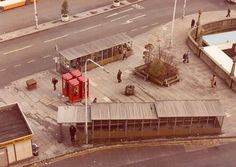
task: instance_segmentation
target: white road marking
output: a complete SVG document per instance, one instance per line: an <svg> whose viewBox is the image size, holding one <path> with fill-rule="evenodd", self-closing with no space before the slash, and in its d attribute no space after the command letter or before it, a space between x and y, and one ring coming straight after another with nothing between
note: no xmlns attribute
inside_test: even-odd
<svg viewBox="0 0 236 167"><path fill-rule="evenodd" d="M5 67L4 69L0 69L0 72L2 72L6 70Z"/></svg>
<svg viewBox="0 0 236 167"><path fill-rule="evenodd" d="M69 34L65 34L65 35L54 38L47 40L44 41L44 43L46 43L60 39L65 37L69 36Z"/></svg>
<svg viewBox="0 0 236 167"><path fill-rule="evenodd" d="M146 26L142 26L141 29L144 29L148 27L147 24Z"/></svg>
<svg viewBox="0 0 236 167"><path fill-rule="evenodd" d="M124 10L117 13L114 13L110 15L106 16L106 18L109 18L117 15L123 13L133 10L135 8L131 8Z"/></svg>
<svg viewBox="0 0 236 167"><path fill-rule="evenodd" d="M36 60L33 59L27 62L28 63L32 63L36 61Z"/></svg>
<svg viewBox="0 0 236 167"><path fill-rule="evenodd" d="M124 10L120 12L119 13L119 14L127 12L133 10L135 8L131 8Z"/></svg>
<svg viewBox="0 0 236 167"><path fill-rule="evenodd" d="M112 14L107 16L106 18L107 18L118 15L120 13L114 13Z"/></svg>
<svg viewBox="0 0 236 167"><path fill-rule="evenodd" d="M14 65L14 68L20 67L22 65L20 64L16 64L18 65Z"/></svg>
<svg viewBox="0 0 236 167"><path fill-rule="evenodd" d="M99 24L94 26L93 26L83 29L82 29L77 32L83 32L100 26L103 24Z"/></svg>
<svg viewBox="0 0 236 167"><path fill-rule="evenodd" d="M151 26L154 26L159 24L157 21L156 23L152 23Z"/></svg>
<svg viewBox="0 0 236 167"><path fill-rule="evenodd" d="M144 9L144 7L138 4L135 4L131 6L135 8L138 9Z"/></svg>
<svg viewBox="0 0 236 167"><path fill-rule="evenodd" d="M47 55L42 57L43 59L51 57L51 55Z"/></svg>
<svg viewBox="0 0 236 167"><path fill-rule="evenodd" d="M32 45L30 45L17 49L7 52L3 53L3 55L5 55L19 51L32 47Z"/></svg>
<svg viewBox="0 0 236 167"><path fill-rule="evenodd" d="M132 18L128 20L124 23L121 24L127 24L132 23L134 20L147 16L145 14Z"/></svg>
<svg viewBox="0 0 236 167"><path fill-rule="evenodd" d="M139 29L137 28L130 30L131 32L136 31Z"/></svg>
<svg viewBox="0 0 236 167"><path fill-rule="evenodd" d="M119 20L128 16L130 15L125 15L123 16L122 16L118 18L112 20L109 22L113 22Z"/></svg>

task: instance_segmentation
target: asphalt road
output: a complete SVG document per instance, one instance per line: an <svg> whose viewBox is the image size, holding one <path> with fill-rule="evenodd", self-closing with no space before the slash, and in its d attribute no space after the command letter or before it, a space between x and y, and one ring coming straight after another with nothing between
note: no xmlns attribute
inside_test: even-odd
<svg viewBox="0 0 236 167"><path fill-rule="evenodd" d="M0 81L0 87L6 85L15 80L43 70L54 68L55 65L53 59L56 54L54 48L56 44L58 45L60 50L91 41L100 38L121 32L125 32L132 37L147 31L154 27L168 22L172 19L173 5L173 1L160 1L146 0L136 5L127 7L107 13L92 17L55 28L50 30L45 31L23 37L11 40L0 44L0 75L2 79ZM227 5L221 0L190 0L192 1L187 1L186 14L196 13L200 8L204 11L215 10L222 10L227 9ZM182 16L182 9L184 0L179 0L177 6L176 17Z"/></svg>
<svg viewBox="0 0 236 167"><path fill-rule="evenodd" d="M192 151L186 150L184 146L181 145L177 146L163 146L155 147L157 146L149 147L140 147L122 148L109 150L99 151L85 155L78 156L53 163L45 166L50 167L68 167L66 166L74 167L78 166L83 167L145 167L207 167L234 167L236 163L235 155L236 151L236 143L227 144L203 149L204 150Z"/></svg>

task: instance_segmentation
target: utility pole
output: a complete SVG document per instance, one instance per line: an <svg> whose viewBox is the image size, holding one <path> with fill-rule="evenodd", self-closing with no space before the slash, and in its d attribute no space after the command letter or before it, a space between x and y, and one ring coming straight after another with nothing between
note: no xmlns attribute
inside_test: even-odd
<svg viewBox="0 0 236 167"><path fill-rule="evenodd" d="M186 0L184 0L183 11L182 19L183 17L184 19L185 15L186 4Z"/></svg>
<svg viewBox="0 0 236 167"><path fill-rule="evenodd" d="M171 36L170 47L174 46L173 45L173 41L174 35L173 36L174 28L174 23L175 19L176 11L177 0L175 0L173 13L172 24L171 32Z"/></svg>
<svg viewBox="0 0 236 167"><path fill-rule="evenodd" d="M34 28L38 29L38 18L37 9L36 0L34 0L34 11L35 19L36 27Z"/></svg>

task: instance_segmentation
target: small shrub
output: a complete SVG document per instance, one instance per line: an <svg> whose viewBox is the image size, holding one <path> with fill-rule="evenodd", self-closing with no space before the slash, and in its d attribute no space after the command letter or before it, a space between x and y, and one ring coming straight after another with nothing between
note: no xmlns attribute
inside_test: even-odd
<svg viewBox="0 0 236 167"><path fill-rule="evenodd" d="M62 5L61 14L64 15L68 15L69 11L68 10L68 4L67 0L63 1Z"/></svg>

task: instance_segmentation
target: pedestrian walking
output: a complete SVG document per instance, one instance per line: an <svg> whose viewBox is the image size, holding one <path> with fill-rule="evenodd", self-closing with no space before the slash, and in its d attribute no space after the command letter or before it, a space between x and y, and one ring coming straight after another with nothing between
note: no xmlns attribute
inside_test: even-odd
<svg viewBox="0 0 236 167"><path fill-rule="evenodd" d="M56 85L58 82L58 80L57 79L53 77L52 79L52 83L54 87L54 92L56 89Z"/></svg>
<svg viewBox="0 0 236 167"><path fill-rule="evenodd" d="M117 77L118 83L122 82L121 77L122 73L120 69L119 70L117 74Z"/></svg>
<svg viewBox="0 0 236 167"><path fill-rule="evenodd" d="M227 13L226 17L230 17L231 9L230 11L230 7L227 11Z"/></svg>
<svg viewBox="0 0 236 167"><path fill-rule="evenodd" d="M189 51L187 51L187 52L183 54L183 63L189 63Z"/></svg>
<svg viewBox="0 0 236 167"><path fill-rule="evenodd" d="M191 27L192 29L195 25L195 19L192 19L191 23Z"/></svg>
<svg viewBox="0 0 236 167"><path fill-rule="evenodd" d="M216 88L216 75L214 73L211 79L211 86L212 88Z"/></svg>
<svg viewBox="0 0 236 167"><path fill-rule="evenodd" d="M97 103L97 99L96 96L92 102L93 103Z"/></svg>
<svg viewBox="0 0 236 167"><path fill-rule="evenodd" d="M71 140L71 142L75 142L75 138L76 128L74 125L71 125L69 129Z"/></svg>
<svg viewBox="0 0 236 167"><path fill-rule="evenodd" d="M123 56L122 60L128 59L127 58L127 50L125 48L123 51Z"/></svg>

